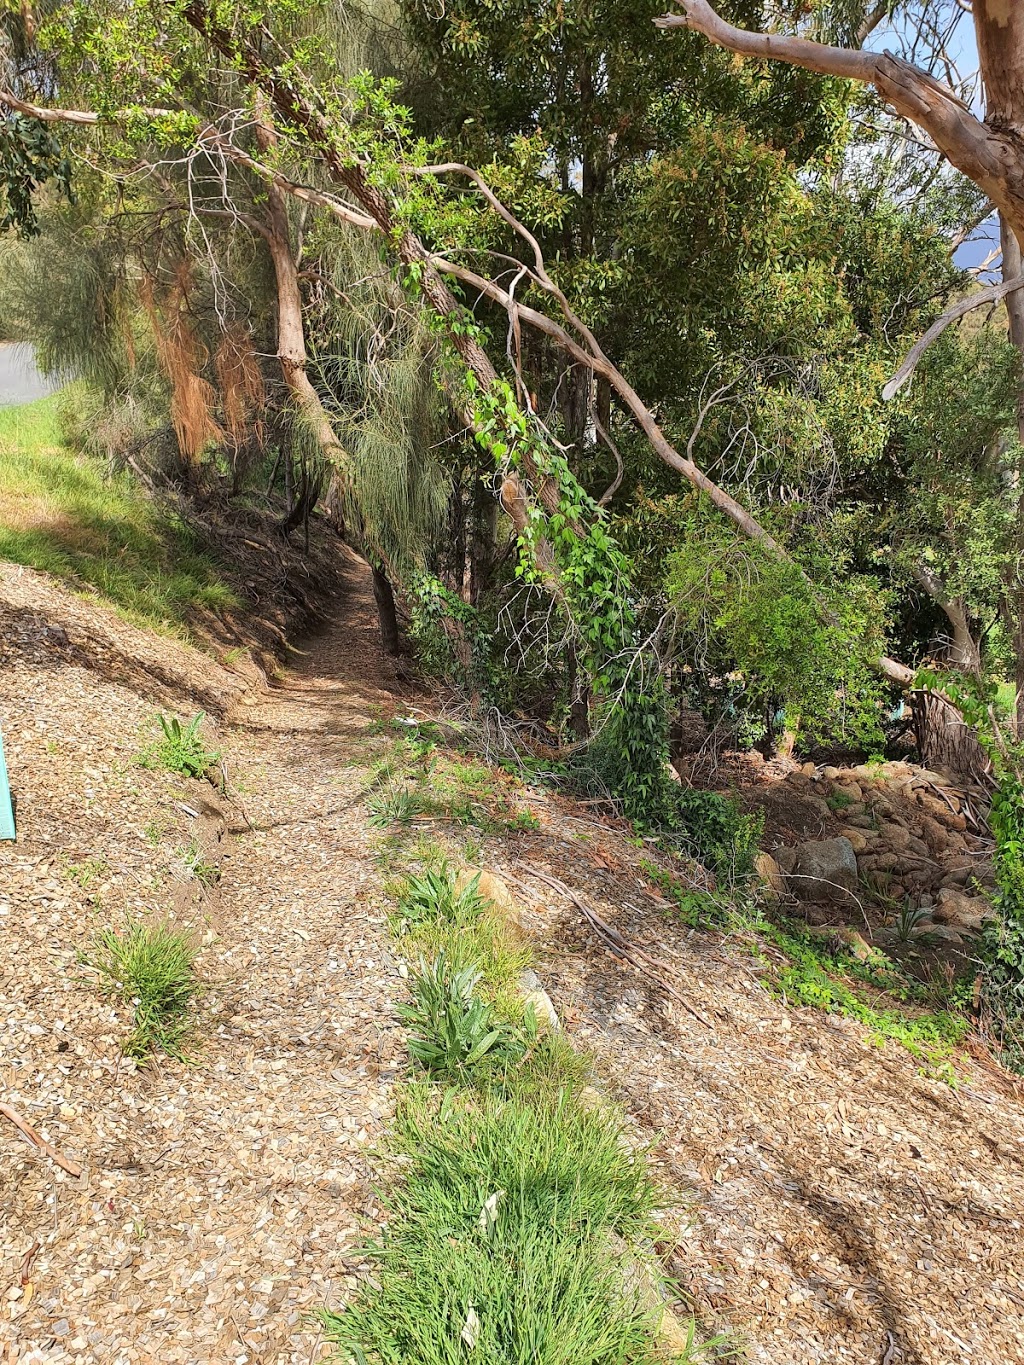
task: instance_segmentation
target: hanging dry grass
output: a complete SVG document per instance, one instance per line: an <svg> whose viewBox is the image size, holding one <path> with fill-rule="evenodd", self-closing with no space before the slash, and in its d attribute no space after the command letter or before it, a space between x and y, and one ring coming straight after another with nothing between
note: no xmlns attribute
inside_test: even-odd
<svg viewBox="0 0 1024 1365"><path fill-rule="evenodd" d="M264 439L264 424L262 417L266 404L266 392L261 368L249 335L242 323L232 323L223 333L214 360L214 367L217 378L224 421L236 451L243 442L251 428L260 446Z"/></svg>
<svg viewBox="0 0 1024 1365"><path fill-rule="evenodd" d="M211 384L200 374L210 358L194 333L185 310L191 282L187 265L183 264L177 270L173 283L158 307L152 281L144 279L140 288L141 299L152 327L160 367L171 385L171 420L183 459L191 465L197 462L207 444L224 440L224 432L214 417L216 394Z"/></svg>

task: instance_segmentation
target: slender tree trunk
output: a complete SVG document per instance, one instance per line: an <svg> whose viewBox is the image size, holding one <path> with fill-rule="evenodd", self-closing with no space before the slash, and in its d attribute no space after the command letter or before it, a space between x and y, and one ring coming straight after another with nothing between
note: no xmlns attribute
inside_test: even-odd
<svg viewBox="0 0 1024 1365"><path fill-rule="evenodd" d="M1024 585L1020 581L1021 556L1024 551L1024 469L1019 461L1016 472L1017 488L1017 506L1015 536L1017 552L1010 567L1011 580L1007 585L1007 607L1011 622L1015 669L1015 730L1018 738L1024 737ZM1005 297L1009 338L1017 351L1021 366L1017 399L1017 429L1020 448L1024 452L1024 291L1015 291ZM1022 254L1018 238L1000 214L1000 231L1002 254L1001 274L1004 280L1017 277L1022 273Z"/></svg>
<svg viewBox="0 0 1024 1365"><path fill-rule="evenodd" d="M400 651L400 639L395 599L391 582L383 570L371 561L373 591L378 613L382 645L386 653L393 656L398 655Z"/></svg>

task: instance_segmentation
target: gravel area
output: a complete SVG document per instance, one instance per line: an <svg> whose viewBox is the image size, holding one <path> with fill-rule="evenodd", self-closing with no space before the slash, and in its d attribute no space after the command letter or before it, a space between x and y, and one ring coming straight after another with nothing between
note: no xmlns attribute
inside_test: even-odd
<svg viewBox="0 0 1024 1365"><path fill-rule="evenodd" d="M309 1362L323 1352L309 1310L343 1300L359 1269L353 1247L379 1217L366 1153L387 1122L390 1083L406 1056L391 1003L400 985L381 916L368 895L375 873L361 795L370 709L390 697L367 587L354 562L342 599L345 628L323 632L268 691L255 694L205 654L140 630L31 572L6 567L0 579L0 715L18 807L19 840L0 847L0 1088L3 1100L85 1173L73 1180L0 1117L0 1351L3 1360L125 1365L131 1362ZM119 1055L127 1013L102 996L75 956L96 928L152 912L195 926L204 982L194 1066L162 1061L143 1071ZM209 732L227 760L230 801L209 786L145 770L132 761L160 710L189 717L202 706L222 717ZM186 873L189 842L222 871L218 887L207 893Z"/></svg>
<svg viewBox="0 0 1024 1365"><path fill-rule="evenodd" d="M303 1364L325 1356L310 1310L342 1302L362 1272L356 1244L380 1218L368 1153L388 1125L391 1085L406 1063L392 1004L403 988L381 916L373 836L362 808L376 708L408 704L392 665L381 657L365 570L352 559L334 625L300 648L267 690L196 650L140 630L27 570L0 569L0 719L18 803L19 843L0 846L0 1089L3 1100L85 1173L73 1179L0 1115L0 1360L115 1365L143 1362ZM540 830L483 839L482 863L513 886L538 955L537 970L573 1040L594 1053L599 1074L646 1137L670 1207L666 1229L686 1213L667 1261L706 1326L726 1332L745 1360L763 1365L994 1365L1024 1361L1024 1110L1021 1086L982 1055L958 1058L959 1087L943 1084L896 1045L878 1045L855 1023L781 1005L762 988L756 962L734 941L681 928L637 864L642 853L618 830L551 794L528 794ZM76 961L94 929L147 913L171 914L197 932L204 985L194 1065L161 1062L142 1072L119 1055L127 1020ZM134 763L159 710L189 717L202 706L226 761L229 797ZM697 1015L605 950L574 905L529 868L553 873L629 940L656 957ZM189 845L221 870L220 884L207 892L187 873Z"/></svg>

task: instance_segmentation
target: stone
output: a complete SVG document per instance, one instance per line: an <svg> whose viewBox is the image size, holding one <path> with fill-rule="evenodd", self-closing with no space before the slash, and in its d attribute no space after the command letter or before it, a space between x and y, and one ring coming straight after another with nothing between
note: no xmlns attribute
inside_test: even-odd
<svg viewBox="0 0 1024 1365"><path fill-rule="evenodd" d="M836 785L838 790L849 797L856 802L860 802L864 799L862 789L858 783L851 778L846 777L839 780Z"/></svg>
<svg viewBox="0 0 1024 1365"><path fill-rule="evenodd" d="M873 829L873 824L871 816L866 813L862 813L851 816L844 815L847 824L866 831Z"/></svg>
<svg viewBox="0 0 1024 1365"><path fill-rule="evenodd" d="M883 838L890 848L899 852L908 848L911 838L909 831L904 826L897 824L886 825L883 834Z"/></svg>
<svg viewBox="0 0 1024 1365"><path fill-rule="evenodd" d="M872 958L876 951L858 931L846 925L808 925L808 932L815 938L826 940L833 940L842 945L858 960L863 962Z"/></svg>
<svg viewBox="0 0 1024 1365"><path fill-rule="evenodd" d="M539 1024L551 1031L559 1031L561 1027L557 1012L549 995L544 989L538 976L530 969L526 969L520 975L519 984L526 1005L532 1005Z"/></svg>
<svg viewBox="0 0 1024 1365"><path fill-rule="evenodd" d="M844 777L844 770L833 766L825 766L823 770L823 777L829 781L835 781Z"/></svg>
<svg viewBox="0 0 1024 1365"><path fill-rule="evenodd" d="M798 846L796 862L791 878L793 891L804 901L845 899L847 894L855 891L858 885L858 871L856 855L849 839L842 836L833 838L806 842Z"/></svg>
<svg viewBox="0 0 1024 1365"><path fill-rule="evenodd" d="M754 870L765 888L776 897L784 895L786 891L786 883L782 868L777 860L770 854L766 852L760 852L754 860Z"/></svg>
<svg viewBox="0 0 1024 1365"><path fill-rule="evenodd" d="M953 945L962 943L963 939L960 933L950 926L937 923L926 925L926 932L934 941Z"/></svg>
<svg viewBox="0 0 1024 1365"><path fill-rule="evenodd" d="M774 859L776 863L785 874L795 870L797 855L797 849L791 846L781 845L774 850Z"/></svg>
<svg viewBox="0 0 1024 1365"><path fill-rule="evenodd" d="M939 890L933 915L937 923L947 925L958 931L962 930L974 933L980 933L986 922L994 917L994 913L988 901L982 897L972 897L957 889L946 887Z"/></svg>
<svg viewBox="0 0 1024 1365"><path fill-rule="evenodd" d="M898 861L898 855L890 851L885 851L871 854L861 860L861 865L865 871L888 871L894 868Z"/></svg>
<svg viewBox="0 0 1024 1365"><path fill-rule="evenodd" d="M495 874L472 867L467 867L460 870L456 878L456 890L461 891L472 883L474 878L479 877L478 892L481 898L492 903L498 909L507 911L515 917L517 913L517 906L514 898L506 883Z"/></svg>
<svg viewBox="0 0 1024 1365"><path fill-rule="evenodd" d="M868 839L863 831L853 827L845 828L840 831L840 836L848 839L856 854L862 854L868 849L869 845Z"/></svg>

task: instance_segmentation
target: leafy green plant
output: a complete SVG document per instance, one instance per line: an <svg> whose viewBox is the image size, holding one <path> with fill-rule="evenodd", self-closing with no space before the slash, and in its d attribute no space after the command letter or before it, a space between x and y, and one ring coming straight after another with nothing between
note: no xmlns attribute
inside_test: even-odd
<svg viewBox="0 0 1024 1365"><path fill-rule="evenodd" d="M108 870L107 860L102 856L94 856L85 859L80 862L65 862L63 872L85 892Z"/></svg>
<svg viewBox="0 0 1024 1365"><path fill-rule="evenodd" d="M751 876L764 826L764 816L760 814L744 814L735 800L713 793L691 788L679 788L676 794L676 804L681 824L681 836L684 847L729 886L742 882Z"/></svg>
<svg viewBox="0 0 1024 1365"><path fill-rule="evenodd" d="M417 816L424 813L425 806L422 794L403 785L389 787L373 793L366 799L366 807L371 825L377 828L384 828L395 823L407 825Z"/></svg>
<svg viewBox="0 0 1024 1365"><path fill-rule="evenodd" d="M478 920L486 906L479 892L480 874L476 875L459 888L447 864L443 863L438 867L429 869L422 875L409 877L402 890L399 901L400 915L406 926L446 923L464 926Z"/></svg>
<svg viewBox="0 0 1024 1365"><path fill-rule="evenodd" d="M91 950L82 954L81 961L98 973L106 989L134 1008L134 1029L122 1045L125 1054L144 1064L155 1049L179 1060L187 1060L183 1048L190 1029L188 1009L200 987L194 970L197 951L191 935L166 923L143 924L135 921L122 932L109 927L100 931Z"/></svg>
<svg viewBox="0 0 1024 1365"><path fill-rule="evenodd" d="M854 798L850 793L839 791L834 791L827 799L827 804L833 811L838 813L844 811L854 804Z"/></svg>
<svg viewBox="0 0 1024 1365"><path fill-rule="evenodd" d="M483 974L472 966L453 968L442 951L431 964L421 960L418 974L411 983L414 1002L398 1006L398 1016L414 1030L409 1042L410 1053L427 1071L451 1079L486 1062L490 1065L508 1065L521 1060L537 1037L537 1019L528 1005L523 1030L516 1031L497 1017L493 1006L476 993Z"/></svg>
<svg viewBox="0 0 1024 1365"><path fill-rule="evenodd" d="M921 924L929 919L928 912L922 907L914 907L907 898L897 914L893 927L896 941L903 945L927 940L928 935L921 931Z"/></svg>
<svg viewBox="0 0 1024 1365"><path fill-rule="evenodd" d="M158 716L163 738L141 752L140 761L146 767L160 767L188 778L199 778L218 763L221 756L220 752L206 748L201 729L206 713L200 712L184 727L178 717Z"/></svg>

